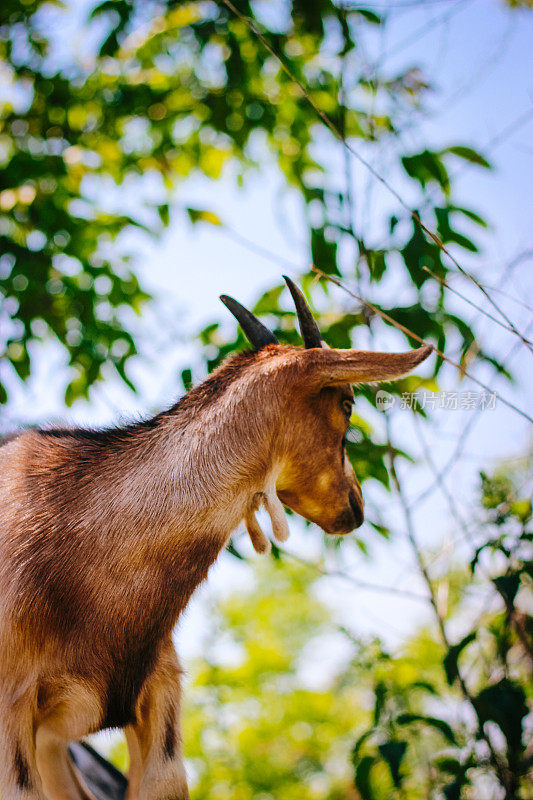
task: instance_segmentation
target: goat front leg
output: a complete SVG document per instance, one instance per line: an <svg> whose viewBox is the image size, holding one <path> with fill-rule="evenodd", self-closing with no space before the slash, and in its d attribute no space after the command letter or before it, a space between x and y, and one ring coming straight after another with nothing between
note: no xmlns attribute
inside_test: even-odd
<svg viewBox="0 0 533 800"><path fill-rule="evenodd" d="M29 691L14 702L12 694L1 694L2 680L0 675L0 800L96 800L93 796L86 793L75 780L72 774L67 753L67 744L71 734L74 738L88 732L84 729L87 709L94 709L96 705L95 696L84 687L66 679L64 683L68 687L64 697L59 697L44 719L36 719L35 696L32 685ZM72 694L72 705L69 701Z"/></svg>
<svg viewBox="0 0 533 800"><path fill-rule="evenodd" d="M27 709L27 713L17 713L14 709L11 697L0 697L0 797L4 800L46 800L45 796L42 791L41 784L34 758L33 729L32 708Z"/></svg>
<svg viewBox="0 0 533 800"><path fill-rule="evenodd" d="M126 728L125 733L130 753L130 767L127 800L189 800L189 796L181 748L180 710L181 700L181 672L177 656L170 638L162 648L154 669L142 690L136 706L136 723Z"/></svg>
<svg viewBox="0 0 533 800"><path fill-rule="evenodd" d="M101 715L101 708L96 691L86 683L66 679L62 690L50 705L49 710L37 727L35 735L35 760L44 795L49 800L88 800L93 796L86 793L77 780L71 766L68 754L68 741L80 738L96 728Z"/></svg>

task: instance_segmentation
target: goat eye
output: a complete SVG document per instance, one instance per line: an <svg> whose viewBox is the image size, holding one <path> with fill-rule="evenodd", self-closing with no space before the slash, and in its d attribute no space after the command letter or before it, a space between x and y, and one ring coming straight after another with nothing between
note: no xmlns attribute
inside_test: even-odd
<svg viewBox="0 0 533 800"><path fill-rule="evenodd" d="M345 399L342 404L343 410L347 417L350 418L352 413L353 403L351 400Z"/></svg>

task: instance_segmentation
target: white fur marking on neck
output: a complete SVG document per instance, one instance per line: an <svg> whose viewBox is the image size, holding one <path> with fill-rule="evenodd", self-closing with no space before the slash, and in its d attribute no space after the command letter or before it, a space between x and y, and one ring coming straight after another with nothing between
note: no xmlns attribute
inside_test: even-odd
<svg viewBox="0 0 533 800"><path fill-rule="evenodd" d="M259 553L268 553L271 549L271 544L269 540L262 530L258 523L253 510L250 510L246 515L244 519L245 525L255 550Z"/></svg>
<svg viewBox="0 0 533 800"><path fill-rule="evenodd" d="M244 516L245 526L254 548L259 553L268 553L271 548L271 543L261 528L254 513L262 504L270 517L273 536L277 541L282 542L287 540L290 532L283 507L276 494L276 476L273 475L264 490L253 495Z"/></svg>
<svg viewBox="0 0 533 800"><path fill-rule="evenodd" d="M275 539L281 543L287 540L290 532L283 507L277 496L275 486L269 488L264 494L263 502L268 513L271 519L272 531Z"/></svg>

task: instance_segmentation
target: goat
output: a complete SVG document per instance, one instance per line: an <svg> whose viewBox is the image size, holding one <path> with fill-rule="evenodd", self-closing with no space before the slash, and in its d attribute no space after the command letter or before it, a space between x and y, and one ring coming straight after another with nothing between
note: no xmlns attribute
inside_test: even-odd
<svg viewBox="0 0 533 800"><path fill-rule="evenodd" d="M0 794L2 800L76 800L91 796L78 779L68 756L68 742L105 728L123 728L130 753L128 800L182 800L189 798L182 756L180 725L180 666L170 637L177 620L235 528L244 520L255 549L263 553L270 545L254 514L262 504L271 517L273 535L283 541L288 535L283 504L334 536L348 533L363 523L363 495L344 448L354 397L350 384L394 379L410 371L430 355L430 345L403 354L328 349L298 287L285 278L295 302L305 348L281 345L261 322L231 297L221 298L240 324L255 349L232 356L171 408L146 421L112 430L53 429L25 431L0 448Z"/></svg>

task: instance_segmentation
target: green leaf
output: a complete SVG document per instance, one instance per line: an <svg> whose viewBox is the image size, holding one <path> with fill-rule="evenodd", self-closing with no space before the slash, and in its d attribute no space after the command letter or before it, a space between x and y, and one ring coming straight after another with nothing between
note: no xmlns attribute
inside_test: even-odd
<svg viewBox="0 0 533 800"><path fill-rule="evenodd" d="M387 268L386 257L386 250L367 250L365 254L371 280L377 282L381 280Z"/></svg>
<svg viewBox="0 0 533 800"><path fill-rule="evenodd" d="M470 781L467 775L469 769L473 764L471 754L463 763L459 759L447 757L438 758L434 762L434 766L443 772L454 776L454 780L442 787L442 792L446 800L460 800L463 796L462 791L463 787L470 785Z"/></svg>
<svg viewBox="0 0 533 800"><path fill-rule="evenodd" d="M513 376L505 366L504 364L494 357L489 355L481 349L480 349L477 355L477 358L491 365L496 371L498 373L502 375L511 382L515 382Z"/></svg>
<svg viewBox="0 0 533 800"><path fill-rule="evenodd" d="M478 632L474 631L467 635L458 643L450 647L444 659L443 663L448 684L452 685L459 674L458 667L458 659L463 649L476 639L477 633Z"/></svg>
<svg viewBox="0 0 533 800"><path fill-rule="evenodd" d="M186 392L192 387L192 371L190 368L186 368L181 371L181 380L183 385Z"/></svg>
<svg viewBox="0 0 533 800"><path fill-rule="evenodd" d="M95 7L90 13L89 18L94 18L97 16L110 11L115 11L118 4L115 0L106 0Z"/></svg>
<svg viewBox="0 0 533 800"><path fill-rule="evenodd" d="M227 545L226 547L226 551L231 555L239 560L244 561L248 560L235 548L234 544L230 541Z"/></svg>
<svg viewBox="0 0 533 800"><path fill-rule="evenodd" d="M165 203L158 206L158 213L162 223L166 228L169 224L170 216L169 207L168 203Z"/></svg>
<svg viewBox="0 0 533 800"><path fill-rule="evenodd" d="M449 153L457 156L472 163L474 163L484 168L491 169L492 165L480 154L475 150L466 146L451 146L442 151L443 154Z"/></svg>
<svg viewBox="0 0 533 800"><path fill-rule="evenodd" d="M454 758L446 757L443 757L435 759L434 764L438 769L442 771L456 776L460 774L463 768L461 763L458 759Z"/></svg>
<svg viewBox="0 0 533 800"><path fill-rule="evenodd" d="M450 725L446 721L436 717L410 713L403 713L398 716L397 720L398 724L403 725L410 724L414 722L421 722L437 730L453 745L457 745L457 740L454 732Z"/></svg>
<svg viewBox="0 0 533 800"><path fill-rule="evenodd" d="M323 228L311 228L311 251L313 263L327 274L340 275L336 260L337 252L337 243L334 241L328 241L325 237L325 229Z"/></svg>
<svg viewBox="0 0 533 800"><path fill-rule="evenodd" d="M447 240L455 243L465 249L475 253L479 251L477 245L473 242L467 237L454 230L450 230L448 234Z"/></svg>
<svg viewBox="0 0 533 800"><path fill-rule="evenodd" d="M279 547L277 546L275 542L271 542L271 557L276 561L282 561L283 559L281 551Z"/></svg>
<svg viewBox="0 0 533 800"><path fill-rule="evenodd" d="M207 210L187 207L186 210L192 223L205 222L217 226L222 226L222 221L214 212Z"/></svg>
<svg viewBox="0 0 533 800"><path fill-rule="evenodd" d="M365 556L368 556L368 547L364 540L359 537L355 537L355 542L357 546L360 550Z"/></svg>
<svg viewBox="0 0 533 800"><path fill-rule="evenodd" d="M532 516L533 505L531 500L527 499L514 501L510 505L510 511L521 523L525 524Z"/></svg>
<svg viewBox="0 0 533 800"><path fill-rule="evenodd" d="M387 691L386 685L381 681L376 684L375 690L375 695L374 718L374 725L378 724L380 720L382 712L384 708Z"/></svg>
<svg viewBox="0 0 533 800"><path fill-rule="evenodd" d="M355 776L355 786L359 792L362 800L376 800L376 796L372 788L370 780L370 772L375 763L375 758L367 755L362 758L356 767Z"/></svg>
<svg viewBox="0 0 533 800"><path fill-rule="evenodd" d="M136 392L136 388L132 381L128 377L125 370L125 361L119 361L115 363L115 368L117 372L120 376L125 384L129 387L132 392Z"/></svg>
<svg viewBox="0 0 533 800"><path fill-rule="evenodd" d="M351 749L351 760L355 768L360 761L359 757L359 753L362 746L370 737L374 732L374 728L370 728L358 737Z"/></svg>
<svg viewBox="0 0 533 800"><path fill-rule="evenodd" d="M520 572L510 572L509 574L496 577L492 581L503 598L507 606L512 608L514 605L514 601L520 585Z"/></svg>
<svg viewBox="0 0 533 800"><path fill-rule="evenodd" d="M517 756L523 749L522 739L523 731L523 719L527 716L528 712L524 690L520 685L504 677L497 683L483 689L474 699L474 704L482 722L493 721L499 726L506 739L508 747L508 756L515 762Z"/></svg>
<svg viewBox="0 0 533 800"><path fill-rule="evenodd" d="M434 685L426 681L419 680L414 682L410 685L414 688L418 688L423 689L433 695L437 695L438 692Z"/></svg>
<svg viewBox="0 0 533 800"><path fill-rule="evenodd" d="M443 787L442 791L445 798L445 800L461 800L462 796L462 790L465 785L469 785L470 781L466 778L466 773L461 773L453 782Z"/></svg>
<svg viewBox="0 0 533 800"><path fill-rule="evenodd" d="M480 226L486 228L488 223L478 214L472 210L462 207L455 206L451 205L449 207L451 211L455 212L460 213L468 218Z"/></svg>
<svg viewBox="0 0 533 800"><path fill-rule="evenodd" d="M367 524L368 524L378 533L385 539L389 539L391 534L391 529L381 524L375 522L371 520L367 520Z"/></svg>
<svg viewBox="0 0 533 800"><path fill-rule="evenodd" d="M433 152L426 149L419 153L409 156L402 157L401 162L407 174L414 179L418 181L423 188L430 182L434 182L438 183L446 194L449 192L449 177L446 168L441 159L439 153Z"/></svg>
<svg viewBox="0 0 533 800"><path fill-rule="evenodd" d="M402 777L400 771L401 765L407 749L407 743L404 741L391 741L379 745L378 749L381 755L388 764L395 787L397 788L402 785Z"/></svg>
<svg viewBox="0 0 533 800"><path fill-rule="evenodd" d="M264 293L262 296L252 309L253 313L257 315L268 314L275 314L280 312L279 304L279 299L285 287L284 285L280 285Z"/></svg>
<svg viewBox="0 0 533 800"><path fill-rule="evenodd" d="M376 13L368 9L359 7L351 8L350 7L350 11L352 11L358 15L363 17L364 19L372 24L378 25L382 24L382 17Z"/></svg>

